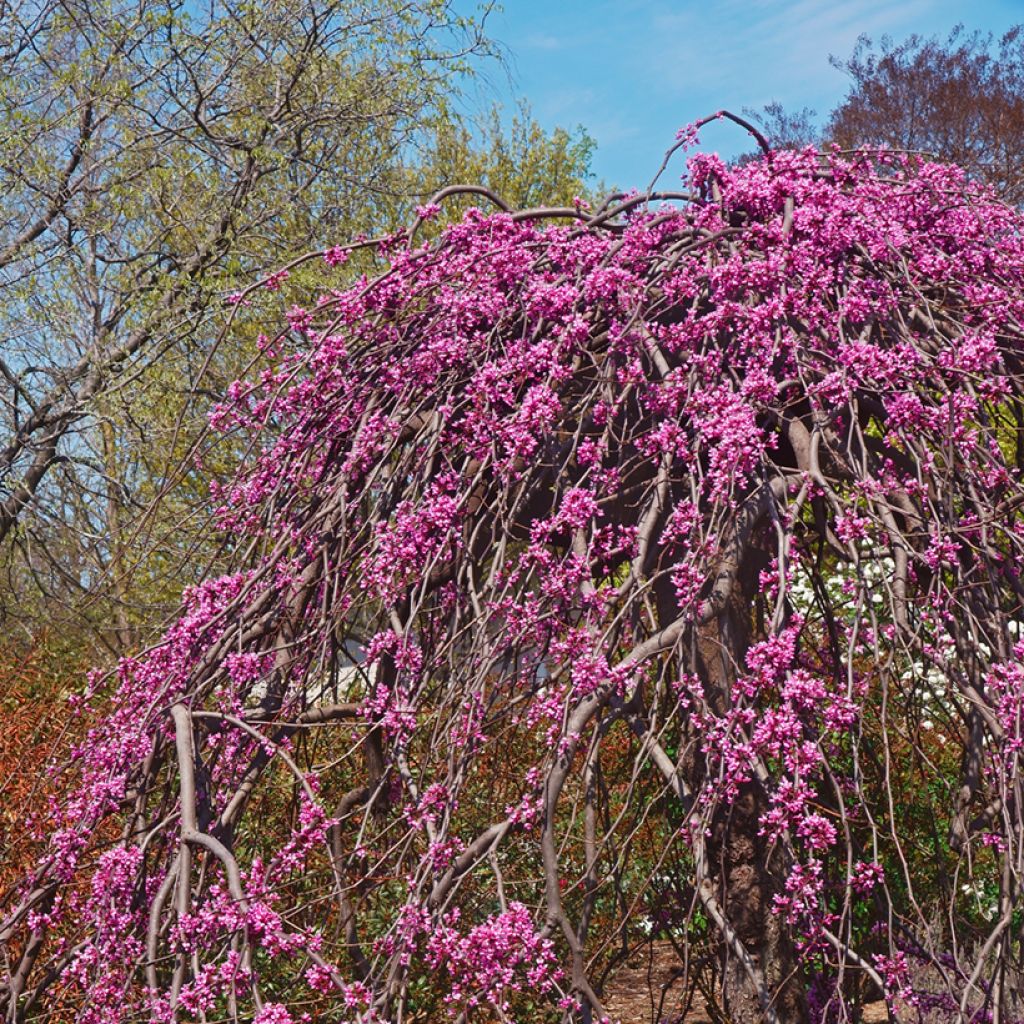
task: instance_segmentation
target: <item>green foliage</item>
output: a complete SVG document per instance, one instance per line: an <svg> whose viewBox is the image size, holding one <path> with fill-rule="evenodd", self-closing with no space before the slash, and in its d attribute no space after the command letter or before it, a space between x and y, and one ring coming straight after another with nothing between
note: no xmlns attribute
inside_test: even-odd
<svg viewBox="0 0 1024 1024"><path fill-rule="evenodd" d="M205 481L211 471L222 477L245 451L200 444L211 401L258 356L257 340L297 294L308 295L311 269L297 269L281 291L258 291L229 323L225 298L300 254L361 233L377 236L409 222L415 204L452 180L483 180L520 204L583 193L593 144L583 131L545 133L522 106L506 128L495 109L475 128L455 114L467 76L495 52L476 21L455 14L448 0L307 0L256 4L235 0L197 7L174 0L73 0L64 4L16 6L0 27L0 325L5 340L0 370L10 387L0 411L0 566L7 584L0 632L33 635L43 623L61 622L95 652L111 654L136 643L175 607L182 586L232 554L205 529L212 505ZM373 265L372 254L337 272L339 287ZM192 457L199 443L206 472L197 472Z"/></svg>
<svg viewBox="0 0 1024 1024"><path fill-rule="evenodd" d="M588 182L590 161L596 143L581 125L572 132L559 128L549 135L534 121L528 104L522 100L507 123L500 108L495 108L477 126L450 120L436 134L432 150L421 173L426 180L433 179L437 190L454 182L482 184L495 192L514 208L527 208L549 204L570 205L574 198L592 198L595 190Z"/></svg>

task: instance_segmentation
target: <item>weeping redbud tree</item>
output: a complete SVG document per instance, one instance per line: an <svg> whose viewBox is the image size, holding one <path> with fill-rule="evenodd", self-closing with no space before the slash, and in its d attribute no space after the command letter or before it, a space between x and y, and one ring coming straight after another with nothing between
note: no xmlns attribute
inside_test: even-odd
<svg viewBox="0 0 1024 1024"><path fill-rule="evenodd" d="M930 1021L1024 1020L1022 976L1024 559L1024 219L951 168L896 155L766 151L738 168L707 154L690 157L684 190L614 196L598 209L477 210L423 242L433 203L406 235L327 250L323 291L262 342L263 372L232 387L213 424L250 448L236 477L215 488L219 524L236 553L237 571L192 589L163 641L92 683L75 708L90 730L62 776L66 797L32 823L46 847L34 872L5 897L3 1006L8 1020L350 1022L601 1020L615 966L649 941L676 952L680 1014L696 987L735 1024L850 1021L873 998ZM342 290L331 285L333 270L356 249L372 250L381 270ZM255 286L280 288L288 268Z"/></svg>

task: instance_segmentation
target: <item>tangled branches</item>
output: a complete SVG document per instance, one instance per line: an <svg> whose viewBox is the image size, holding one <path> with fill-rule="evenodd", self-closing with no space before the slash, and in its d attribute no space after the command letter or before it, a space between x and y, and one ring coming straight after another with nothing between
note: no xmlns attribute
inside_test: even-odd
<svg viewBox="0 0 1024 1024"><path fill-rule="evenodd" d="M287 312L288 327L265 341L263 375L234 385L213 424L251 440L253 455L217 492L219 522L237 544L239 571L193 590L163 641L94 685L84 704L105 707L78 755L38 870L11 898L3 921L8 1019L34 1019L71 1005L83 1021L206 1019L298 1020L305 1011L353 1021L599 1019L607 971L653 934L678 948L685 989L701 983L738 1023L849 1020L870 991L957 1020L1020 1016L1018 916L1024 851L1018 760L1022 744L1022 535L1024 250L1020 217L946 167L893 157L847 159L812 153L775 153L735 169L706 154L691 158L686 192L616 197L599 210L473 211L430 243L407 237L381 242L382 273ZM328 274L349 250L328 250Z"/></svg>

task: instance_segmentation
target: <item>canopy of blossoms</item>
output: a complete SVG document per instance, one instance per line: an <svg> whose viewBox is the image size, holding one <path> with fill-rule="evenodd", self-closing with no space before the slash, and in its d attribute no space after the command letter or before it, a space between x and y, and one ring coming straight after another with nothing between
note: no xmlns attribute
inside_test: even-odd
<svg viewBox="0 0 1024 1024"><path fill-rule="evenodd" d="M1021 217L950 168L899 155L806 152L775 152L733 167L706 153L690 157L682 191L616 195L599 209L470 212L426 241L433 203L406 235L326 250L322 290L262 342L262 373L234 384L212 422L250 450L236 477L216 484L217 520L235 547L238 570L188 591L179 618L158 644L94 680L75 708L90 730L64 771L66 798L34 821L44 851L33 874L5 897L0 928L7 1019L214 1021L600 1020L608 972L642 943L658 937L677 949L684 988L700 985L740 1023L850 1020L866 997L952 1021L1024 1019L1015 971L1021 956L1022 806L1024 407L1024 241ZM340 290L332 283L352 249L373 247L381 271ZM287 269L253 287L281 287Z"/></svg>

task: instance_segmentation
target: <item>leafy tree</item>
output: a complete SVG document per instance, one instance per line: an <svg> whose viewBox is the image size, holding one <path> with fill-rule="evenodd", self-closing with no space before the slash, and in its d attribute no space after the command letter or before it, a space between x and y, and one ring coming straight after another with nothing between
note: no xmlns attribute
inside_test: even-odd
<svg viewBox="0 0 1024 1024"><path fill-rule="evenodd" d="M208 509L203 475L191 472L190 455L213 396L244 370L243 346L267 327L260 302L234 316L230 339L223 336L226 296L299 253L360 232L377 233L403 220L459 161L476 173L480 160L458 150L475 144L454 121L453 104L472 62L490 51L478 23L455 16L447 0L318 0L189 4L174 0L29 0L7 7L0 28L0 400L0 544L6 573L5 634L34 633L47 624L83 615L109 650L122 651L138 629L172 607L188 566L208 561L203 515ZM581 189L590 144L564 133L546 137L526 115L511 127L519 153L529 148L536 162L517 171L521 187L570 192ZM234 455L225 449L206 458L223 472ZM487 157L494 175L505 174L498 151ZM303 292L301 270L291 284Z"/></svg>
<svg viewBox="0 0 1024 1024"><path fill-rule="evenodd" d="M489 117L477 126L453 121L436 135L429 167L439 189L454 182L470 182L491 188L514 208L526 208L556 201L567 203L575 197L585 198L595 191L587 186L580 171L589 166L594 143L581 126L574 135L563 129L556 129L549 139L532 118L528 105L522 100L508 124L498 109L492 110Z"/></svg>
<svg viewBox="0 0 1024 1024"><path fill-rule="evenodd" d="M284 1024L305 1011L340 1020L600 1019L602 975L618 955L656 933L677 945L684 988L715 966L709 993L737 1024L854 1020L866 988L944 1020L1019 1018L1024 664L1022 553L1024 223L956 168L901 155L880 159L779 151L732 169L711 155L692 159L688 195L637 195L597 208L467 214L430 241L421 230L325 250L322 286L266 341L254 372L231 388L213 422L253 449L236 475L216 486L221 528L235 538L235 570L190 589L167 635L75 701L88 735L67 770L64 800L38 828L39 864L4 901L5 1013L15 1022L74 1012L82 1022L193 1016ZM376 276L337 290L333 267L357 251L380 261Z"/></svg>

